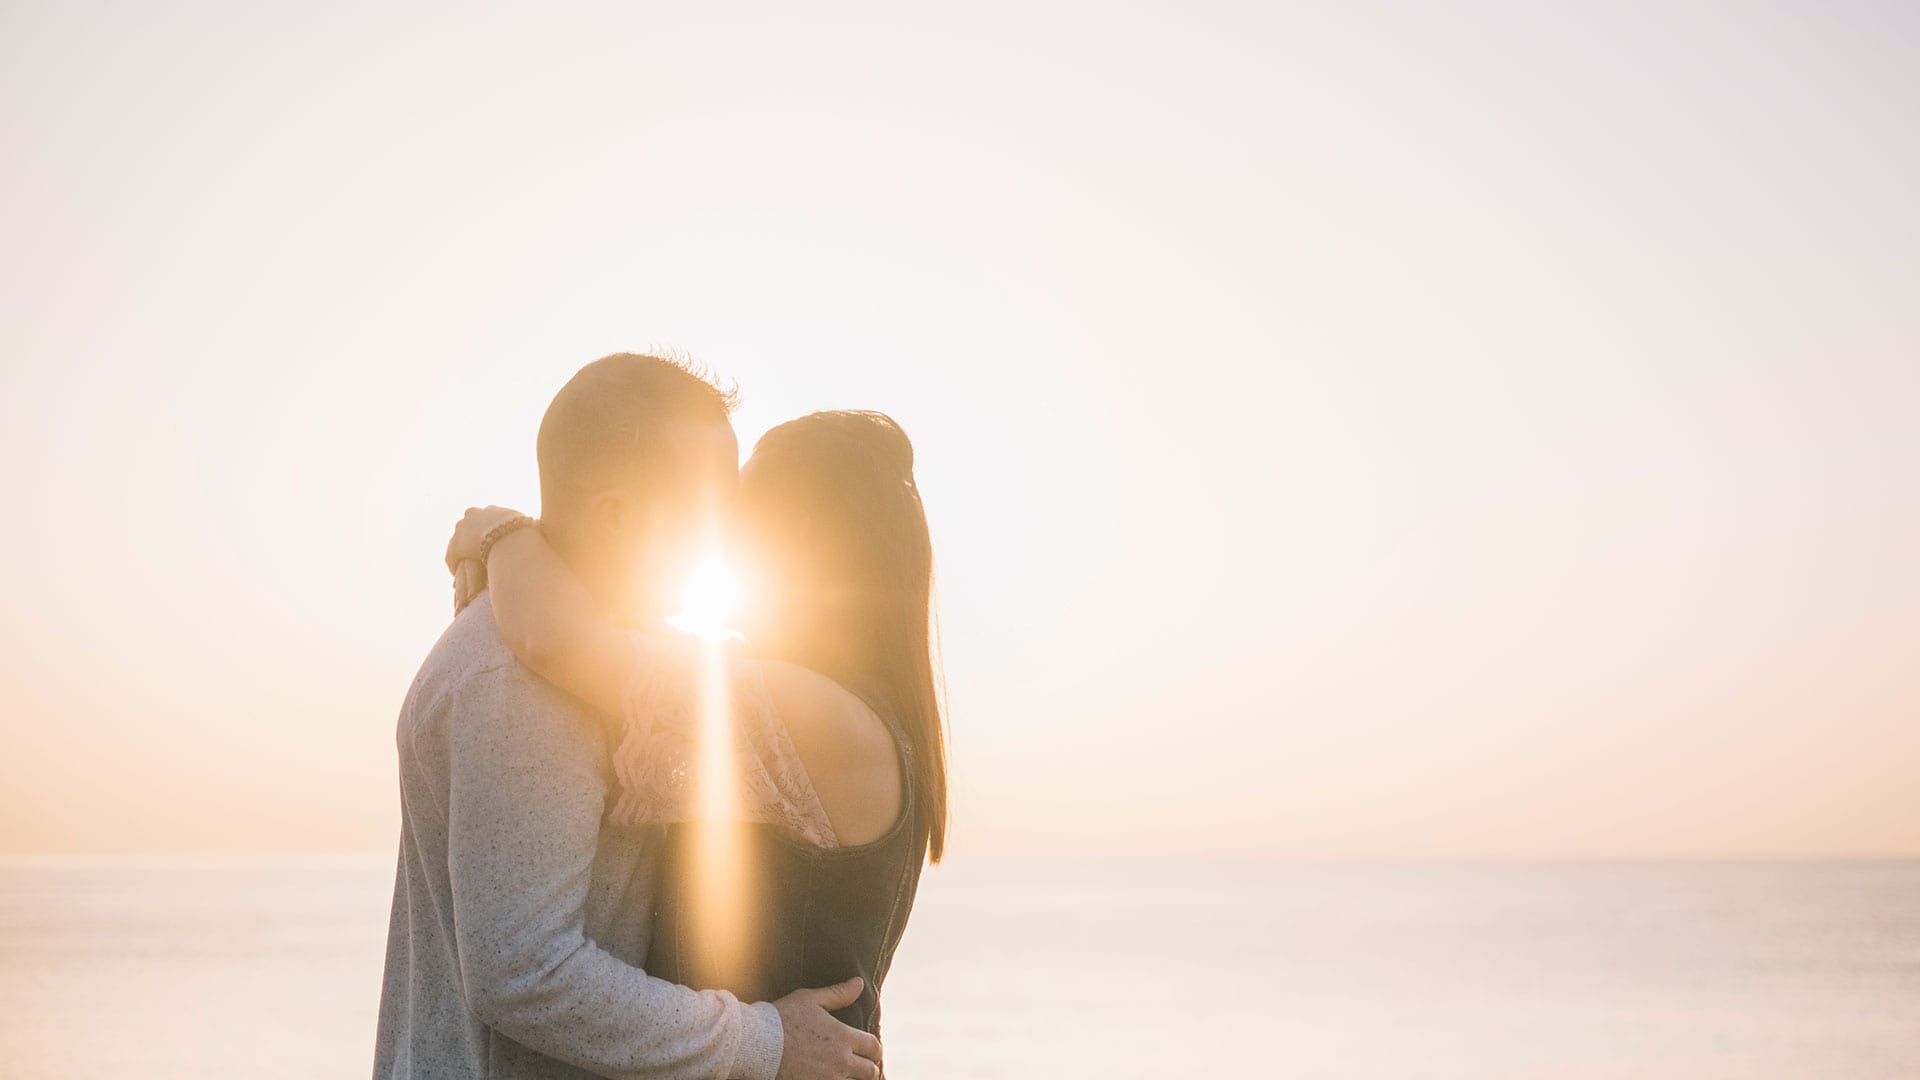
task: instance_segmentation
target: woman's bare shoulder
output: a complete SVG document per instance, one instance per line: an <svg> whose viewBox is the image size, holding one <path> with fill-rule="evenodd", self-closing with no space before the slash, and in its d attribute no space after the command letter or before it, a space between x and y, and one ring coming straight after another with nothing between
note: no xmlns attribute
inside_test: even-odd
<svg viewBox="0 0 1920 1080"><path fill-rule="evenodd" d="M834 680L811 669L779 661L760 662L769 695L804 761L812 772L824 767L858 767L880 761L891 762L895 755L891 734L879 716L860 698Z"/></svg>
<svg viewBox="0 0 1920 1080"><path fill-rule="evenodd" d="M833 680L817 672L787 663L765 662L762 668L768 692L840 843L854 846L881 838L900 813L902 794L897 752L887 726L863 700Z"/></svg>

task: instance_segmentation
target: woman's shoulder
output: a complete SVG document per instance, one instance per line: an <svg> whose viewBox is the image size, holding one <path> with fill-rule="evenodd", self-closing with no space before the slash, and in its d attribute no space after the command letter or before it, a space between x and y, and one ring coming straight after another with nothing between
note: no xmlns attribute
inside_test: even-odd
<svg viewBox="0 0 1920 1080"><path fill-rule="evenodd" d="M809 771L817 774L824 769L862 769L881 762L891 763L897 754L889 727L865 701L833 679L809 668L781 661L765 660L759 662L769 695Z"/></svg>
<svg viewBox="0 0 1920 1080"><path fill-rule="evenodd" d="M763 665L765 684L840 845L856 846L882 838L898 817L903 799L902 771L892 733L878 714L857 695L821 673L787 663L768 662Z"/></svg>

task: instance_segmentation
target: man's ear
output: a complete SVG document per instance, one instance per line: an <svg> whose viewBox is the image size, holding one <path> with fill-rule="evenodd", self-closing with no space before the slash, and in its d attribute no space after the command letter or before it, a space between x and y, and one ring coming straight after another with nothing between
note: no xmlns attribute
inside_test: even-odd
<svg viewBox="0 0 1920 1080"><path fill-rule="evenodd" d="M812 512L802 509L795 509L784 518L782 522L787 539L798 548L814 543L817 530L816 517Z"/></svg>
<svg viewBox="0 0 1920 1080"><path fill-rule="evenodd" d="M586 501L586 518L591 524L593 531L604 538L612 539L628 535L640 525L641 508L629 494L615 489L607 489L595 494Z"/></svg>

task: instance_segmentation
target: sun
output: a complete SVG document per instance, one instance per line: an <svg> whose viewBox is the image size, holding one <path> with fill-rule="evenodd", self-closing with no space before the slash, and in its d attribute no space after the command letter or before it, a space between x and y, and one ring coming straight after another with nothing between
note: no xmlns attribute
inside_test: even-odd
<svg viewBox="0 0 1920 1080"><path fill-rule="evenodd" d="M681 610L668 618L668 622L680 630L706 639L723 639L738 636L731 619L739 608L742 600L742 591L738 577L719 554L710 554L701 560L690 575L683 589Z"/></svg>

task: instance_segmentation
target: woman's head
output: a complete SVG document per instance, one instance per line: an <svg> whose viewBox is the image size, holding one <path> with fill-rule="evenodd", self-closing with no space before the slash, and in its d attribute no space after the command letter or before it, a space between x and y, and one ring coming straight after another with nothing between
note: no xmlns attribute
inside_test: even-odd
<svg viewBox="0 0 1920 1080"><path fill-rule="evenodd" d="M766 653L823 673L893 712L909 737L916 797L935 860L943 850L946 814L945 749L933 667L931 615L932 555L926 519L914 478L912 445L899 425L884 414L862 410L813 413L773 428L762 437L741 473L738 505L741 564L751 584L744 628Z"/></svg>

